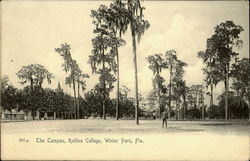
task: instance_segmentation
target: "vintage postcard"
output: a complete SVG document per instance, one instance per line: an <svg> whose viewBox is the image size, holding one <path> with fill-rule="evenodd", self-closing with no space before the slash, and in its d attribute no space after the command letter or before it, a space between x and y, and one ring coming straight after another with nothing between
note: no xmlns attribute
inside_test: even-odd
<svg viewBox="0 0 250 161"><path fill-rule="evenodd" d="M249 1L164 1L142 0L115 0L109 1L87 0L47 0L43 1L27 0L22 1L10 0L0 1L1 9L1 153L1 160L223 160L240 160L245 161L250 159L249 140L250 127L249 50Z"/></svg>

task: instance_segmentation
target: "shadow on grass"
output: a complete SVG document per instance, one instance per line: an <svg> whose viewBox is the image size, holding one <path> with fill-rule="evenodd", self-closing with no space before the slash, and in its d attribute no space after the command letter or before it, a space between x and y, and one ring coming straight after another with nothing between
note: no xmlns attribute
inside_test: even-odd
<svg viewBox="0 0 250 161"><path fill-rule="evenodd" d="M206 123L202 124L199 125L203 126L221 126L232 125L232 123Z"/></svg>
<svg viewBox="0 0 250 161"><path fill-rule="evenodd" d="M203 129L186 129L175 127L169 127L166 129L172 129L176 131L189 132L197 132L206 131Z"/></svg>
<svg viewBox="0 0 250 161"><path fill-rule="evenodd" d="M146 134L146 133L150 134L155 133L168 133L168 132L172 133L179 132L183 133L188 132L201 132L206 130L200 129L187 129L176 127L172 127L164 128L158 127L160 128L155 128L151 129L147 128L146 129L142 128L135 128L137 129L131 128L90 128L78 129L74 129L68 130L70 129L51 130L47 131L47 132L68 133L124 133L122 134L127 133L127 134L134 133L141 133Z"/></svg>

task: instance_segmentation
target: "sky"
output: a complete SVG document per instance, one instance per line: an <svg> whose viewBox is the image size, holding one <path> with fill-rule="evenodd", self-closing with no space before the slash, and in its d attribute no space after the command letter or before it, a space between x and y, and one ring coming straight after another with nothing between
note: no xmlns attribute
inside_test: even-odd
<svg viewBox="0 0 250 161"><path fill-rule="evenodd" d="M42 87L49 87L55 89L59 81L62 88L68 93L73 94L72 89L65 84L66 73L62 69L63 59L55 52L55 48L66 42L71 45L71 54L73 59L75 59L84 73L88 73L90 77L87 81L87 88L85 92L93 88L98 81L98 76L92 74L91 67L87 62L92 49L91 40L95 36L93 33L94 26L90 17L90 11L97 8L102 4L109 5L111 1L1 1L1 75L8 75L11 83L18 88L22 88L16 75L17 71L23 66L31 64L40 64L45 66L55 77L50 84L44 83ZM139 87L139 91L144 97L153 88L152 83L153 73L148 67L146 57L153 54L160 53L164 54L168 50L174 49L177 53L177 58L189 64L185 69L184 79L189 86L195 84L201 84L204 76L202 72L203 63L197 56L197 52L205 50L206 45L206 41L214 32L214 27L219 24L228 20L232 20L236 24L241 25L244 29L240 36L243 41L243 46L239 52L239 57L249 57L249 5L247 1L143 1L142 4L146 9L144 12L144 18L148 20L150 24L150 28L144 34L141 41L138 45L137 50ZM126 85L131 91L129 95L134 96L134 74L132 48L132 40L129 29L123 37L127 44L119 49L120 59L120 86ZM223 90L223 83L219 83L215 89L215 103L217 97ZM169 71L165 70L161 74L169 84ZM115 97L115 88L111 94L111 97ZM204 102L209 102L208 96Z"/></svg>

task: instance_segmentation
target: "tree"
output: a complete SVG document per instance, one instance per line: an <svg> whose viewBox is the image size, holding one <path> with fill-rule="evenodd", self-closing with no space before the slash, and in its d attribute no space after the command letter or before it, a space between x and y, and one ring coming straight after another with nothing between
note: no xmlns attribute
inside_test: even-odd
<svg viewBox="0 0 250 161"><path fill-rule="evenodd" d="M73 73L69 75L66 79L66 84L67 84L71 87L72 83L73 84L74 94L75 98L76 96L76 91L75 93L76 85L77 85L77 93L76 108L75 112L76 114L76 118L80 118L80 89L81 87L82 91L84 91L86 86L86 81L83 79L88 78L89 78L89 75L84 73L83 74L77 63L73 60L75 62L74 65L74 69ZM76 84L75 87L74 84L75 84Z"/></svg>
<svg viewBox="0 0 250 161"><path fill-rule="evenodd" d="M6 75L5 75L1 77L1 90L2 90L8 87L9 85L9 77Z"/></svg>
<svg viewBox="0 0 250 161"><path fill-rule="evenodd" d="M129 21L132 39L133 53L133 58L135 74L135 118L137 126L139 123L138 112L139 108L138 95L138 81L137 68L137 64L136 41L136 37L139 44L141 37L144 33L150 26L148 21L143 19L143 11L145 8L141 6L140 1L141 0L127 0L128 13L129 17Z"/></svg>
<svg viewBox="0 0 250 161"><path fill-rule="evenodd" d="M77 119L77 112L76 97L76 83L77 75L79 75L80 68L79 67L76 61L72 59L70 51L71 49L70 44L69 46L66 42L65 44L61 44L61 46L60 48L56 48L55 50L59 55L63 57L64 61L64 63L62 65L63 69L66 73L70 72L68 78L67 76L65 80L66 84L70 85L73 84L74 100L74 105L75 109L73 113L74 113L75 119Z"/></svg>
<svg viewBox="0 0 250 161"><path fill-rule="evenodd" d="M13 109L19 106L18 98L19 100L18 92L17 88L16 88L13 86L9 84L9 80L7 76L5 76L1 78L1 105L3 108L4 109L10 112L10 120L12 120L12 109Z"/></svg>
<svg viewBox="0 0 250 161"><path fill-rule="evenodd" d="M155 88L151 90L148 94L146 98L147 102L146 103L147 108L146 110L151 112L153 114L153 118L160 118L161 116L161 112L163 112L159 110L163 110L167 103L168 98L167 97L165 93L166 92L161 92L160 99L161 97L160 101L160 105L161 105L159 108L158 90ZM166 90L166 87L165 88Z"/></svg>
<svg viewBox="0 0 250 161"><path fill-rule="evenodd" d="M187 97L188 95L190 90L188 86L186 85L186 81L182 81L180 86L180 90L183 101L183 106L181 107L183 107L182 111L183 109L183 113L182 116L183 114L183 119L186 119L186 115L187 101L186 103Z"/></svg>
<svg viewBox="0 0 250 161"><path fill-rule="evenodd" d="M80 115L80 96L81 98L80 93L80 88L81 88L83 92L86 88L86 81L83 79L88 78L89 78L89 75L87 74L82 74L82 73L80 70L77 75L76 82L77 80L77 96L78 94L77 99L77 118L80 118L79 113Z"/></svg>
<svg viewBox="0 0 250 161"><path fill-rule="evenodd" d="M223 22L215 27L215 33L212 37L213 43L215 47L216 51L216 57L219 63L218 66L223 72L223 78L225 86L225 119L228 119L228 100L229 80L229 75L230 63L232 58L237 56L239 54L235 52L235 47L236 47L240 48L243 42L240 40L239 36L243 29L240 25L236 25L233 21L225 21L227 22Z"/></svg>
<svg viewBox="0 0 250 161"><path fill-rule="evenodd" d="M56 111L57 112L60 105L58 99L58 93L53 90L49 88L47 88L43 90L43 97L39 99L42 99L43 104L43 108L40 109L44 112L53 112L55 116ZM54 116L54 119L56 118Z"/></svg>
<svg viewBox="0 0 250 161"><path fill-rule="evenodd" d="M213 104L213 86L216 86L218 82L220 82L222 78L222 73L218 67L219 63L216 57L216 50L213 39L211 38L209 39L207 39L207 46L205 51L200 51L197 56L203 60L203 63L205 63L205 67L203 67L203 73L205 74L205 78L204 79L206 88L208 88L209 85L210 87L210 92L206 94L210 95L210 106L214 105Z"/></svg>
<svg viewBox="0 0 250 161"><path fill-rule="evenodd" d="M224 118L224 113L225 115L224 108L223 106L213 105L208 108L210 109L208 109L210 114L208 115L210 115L210 119L220 119Z"/></svg>
<svg viewBox="0 0 250 161"><path fill-rule="evenodd" d="M180 118L180 99L182 94L186 92L185 89L186 91L185 81L183 79L184 70L183 67L187 66L187 64L179 60L176 60L176 62L173 72L173 89L174 97L176 101L176 109L178 112L178 117L176 118Z"/></svg>
<svg viewBox="0 0 250 161"><path fill-rule="evenodd" d="M58 85L57 89L55 89L56 94L57 98L56 96L56 101L58 105L55 112L56 112L56 116L60 118L66 118L65 115L67 114L65 114L67 110L67 106L68 102L67 103L63 102L65 101L64 97L65 99L65 93L64 93L62 88L61 87L59 82L58 81Z"/></svg>
<svg viewBox="0 0 250 161"><path fill-rule="evenodd" d="M118 121L119 117L119 90L120 86L119 81L119 55L118 48L126 43L125 42L125 41L121 39L122 35L123 34L124 34L127 29L127 28L129 21L127 11L125 7L125 3L122 2L122 0L117 0L113 3L111 3L109 8L104 5L101 5L97 11L92 11L92 13L93 15L94 13L97 20L96 22L95 20L95 24L99 24L104 23L114 35L115 39L116 38L115 42L120 42L120 44L116 43L114 43L114 47L116 55L116 60L117 68L116 75L117 80L117 84L116 113L116 118ZM97 22L98 20L98 23L96 23Z"/></svg>
<svg viewBox="0 0 250 161"><path fill-rule="evenodd" d="M176 51L172 50L167 50L165 55L164 57L165 65L166 63L166 68L169 69L170 73L169 88L169 100L168 105L169 107L168 112L169 110L168 114L168 118L170 118L170 110L171 106L172 92L172 85L173 69L174 69L177 62L177 60Z"/></svg>
<svg viewBox="0 0 250 161"><path fill-rule="evenodd" d="M181 97L183 101L182 106L182 115L185 120L186 114L186 106L187 108L186 98L189 92L189 88L186 86L186 82L187 81L183 80L183 76L185 72L184 69L188 64L177 59L173 69L172 82L173 85L170 86L172 86L174 95L172 96L171 97L176 100L176 110L178 110L178 116L180 119L180 114Z"/></svg>
<svg viewBox="0 0 250 161"><path fill-rule="evenodd" d="M35 85L38 85L41 89L44 79L48 79L47 80L50 85L52 79L54 78L53 74L50 73L43 65L37 64L29 64L31 65L23 66L22 67L16 74L19 79L21 79L21 84L30 83L30 89L33 89Z"/></svg>
<svg viewBox="0 0 250 161"><path fill-rule="evenodd" d="M248 109L247 104L242 97L233 95L235 94L233 93L235 92L229 91L228 96L229 96L228 109L228 115L230 119L244 119L248 117L249 107ZM225 93L226 95L225 91L223 94L218 97L219 103L219 108L222 109L225 107ZM222 118L225 117L225 114L222 110Z"/></svg>
<svg viewBox="0 0 250 161"><path fill-rule="evenodd" d="M135 107L134 108L133 100L132 99L128 97L128 93L131 91L128 87L124 86L122 86L119 92L120 94L119 93L120 99L120 114L119 112L120 117L130 118L135 117L134 109Z"/></svg>
<svg viewBox="0 0 250 161"><path fill-rule="evenodd" d="M163 77L160 76L160 71L161 73L162 69L166 68L162 54L153 54L155 55L151 55L146 58L149 64L149 70L150 68L153 72L153 73L155 76L153 80L153 85L154 89L157 89L158 101L159 113L159 115L160 117L163 110L162 108L161 110L161 93L165 94L166 92L166 88L164 84L163 86L164 81L165 81Z"/></svg>
<svg viewBox="0 0 250 161"><path fill-rule="evenodd" d="M110 5L110 7L113 11L113 15L112 13L113 18L110 22L109 20L110 25L108 26L111 27L115 36L118 37L117 35L119 31L119 37L121 40L122 34L123 33L125 33L127 26L129 22L126 12L125 5L121 0L118 0L114 2L116 3ZM119 75L120 71L119 66L119 60L118 45L116 43L115 49L116 49L117 67L117 93L116 110L116 118L118 121L119 117L119 97L120 80ZM123 40L122 39L123 43L119 45L120 46L125 44L125 41Z"/></svg>
<svg viewBox="0 0 250 161"><path fill-rule="evenodd" d="M61 107L62 108L58 108L62 115L64 115L61 117L66 118L70 118L72 117L68 115L71 115L72 111L73 110L75 109L74 102L74 98L68 94L62 93L61 92L58 96L58 99L63 103L60 103Z"/></svg>
<svg viewBox="0 0 250 161"><path fill-rule="evenodd" d="M191 97L187 99L189 99L189 104L190 102L191 106L201 111L201 113L200 111L201 116L200 118L204 119L205 115L204 97L204 95L203 84L201 85L192 85L190 88L189 96L187 97Z"/></svg>
<svg viewBox="0 0 250 161"><path fill-rule="evenodd" d="M34 86L32 90L30 90L30 86L27 86L23 88L22 93L20 100L20 107L26 111L31 111L31 114L33 118L34 121L36 113L39 110L43 109L45 107L44 105L46 104L44 100L44 90L38 86Z"/></svg>
<svg viewBox="0 0 250 161"><path fill-rule="evenodd" d="M198 107L199 103L199 98L202 92L203 86L204 85L192 85L190 88L190 94L194 96L193 99L194 97L194 101L193 102L195 107Z"/></svg>
<svg viewBox="0 0 250 161"><path fill-rule="evenodd" d="M244 58L240 60L236 59L236 62L233 64L232 65L231 75L234 79L233 78L232 88L236 91L237 97L239 97L243 99L248 105L249 109L249 120L250 118L250 81L249 75L250 67L250 62L249 58ZM245 103L242 103L242 107L244 104Z"/></svg>
<svg viewBox="0 0 250 161"><path fill-rule="evenodd" d="M42 94L42 84L45 78L46 79L50 85L52 79L54 78L53 74L50 73L43 65L37 64L29 64L31 65L23 66L22 67L16 74L19 79L21 79L21 84L30 83L30 85L24 88L22 94L19 99L21 99L21 101L20 101L25 110L31 110L33 118L33 121L35 116L35 111L42 107L43 105L41 100Z"/></svg>
<svg viewBox="0 0 250 161"><path fill-rule="evenodd" d="M93 48L92 51L92 55L89 56L89 60L88 62L90 65L92 69L92 73L98 74L100 75L99 79L100 83L95 86L96 90L102 93L102 101L103 113L102 115L103 119L106 119L106 111L105 107L106 103L106 98L109 97L109 94L113 88L113 82L117 79L112 75L112 71L115 72L117 67L117 66L114 59L117 53L116 52L116 46L119 46L120 42L119 41L110 30L107 25L103 24L101 20L103 19L98 16L98 11L93 11L92 9L91 16L94 19L93 22L96 26L94 30L96 37L92 39L92 44Z"/></svg>
<svg viewBox="0 0 250 161"><path fill-rule="evenodd" d="M150 91L149 92L146 98L148 102L148 105L152 111L156 111L157 109L160 110L159 106L158 91L157 89L153 89ZM160 116L160 111L159 113L159 118Z"/></svg>
<svg viewBox="0 0 250 161"><path fill-rule="evenodd" d="M94 89L93 89L89 91L84 94L85 102L86 100L85 113L86 111L85 115L88 117L91 117L89 116L93 115L97 114L101 116L102 114L102 102L99 100L102 100L102 93L101 93L98 91Z"/></svg>
<svg viewBox="0 0 250 161"><path fill-rule="evenodd" d="M118 29L119 31L120 36L127 31L127 27L130 23L131 35L132 35L133 49L135 74L135 114L136 124L139 124L138 113L138 106L139 108L138 99L138 89L137 68L136 47L136 37L138 41L139 42L142 35L145 31L145 30L149 28L149 24L147 20L143 20L143 11L144 7L141 7L140 2L139 0L127 0L127 5L123 4L121 0L117 0L111 7L115 14L113 15L112 16L112 20L109 19L109 25L106 26L116 26L114 27L114 31ZM117 64L118 62L120 60L117 60ZM127 8L124 7L127 6ZM115 52L118 53L118 52L119 51ZM119 16L121 17L116 17Z"/></svg>
<svg viewBox="0 0 250 161"><path fill-rule="evenodd" d="M193 106L188 109L187 110L187 117L190 119L200 119L200 113L199 109L198 109Z"/></svg>

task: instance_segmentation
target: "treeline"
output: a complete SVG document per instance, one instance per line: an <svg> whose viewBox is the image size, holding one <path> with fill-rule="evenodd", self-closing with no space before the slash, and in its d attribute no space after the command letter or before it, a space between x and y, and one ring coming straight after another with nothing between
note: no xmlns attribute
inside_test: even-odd
<svg viewBox="0 0 250 161"><path fill-rule="evenodd" d="M239 50L242 46L243 42L240 38L240 34L243 30L242 26L234 24L232 21L226 21L214 27L214 34L207 41L206 50L198 52L197 56L203 60L204 65L203 70L205 78L204 79L204 85L195 85L188 87L185 80L182 79L185 72L184 68L189 65L178 59L177 55L175 50L168 50L164 53L159 53L151 55L146 58L149 64L149 69L151 69L154 75L152 80L153 86L153 90L148 94L149 105L156 107L160 116L165 107L168 111L169 118L174 117L181 119L187 119L185 118L194 119L214 118L221 119L250 118L250 110L249 110L250 96L249 73L250 69L249 58L245 58L239 59ZM225 89L222 95L218 97L219 103L218 105L214 105L213 100L213 88L220 82L224 82ZM204 86L210 91L206 94L210 96L210 105L206 108L204 103L205 91ZM165 80L161 73L164 69L169 71L169 80ZM233 81L230 87L229 81Z"/></svg>
<svg viewBox="0 0 250 161"><path fill-rule="evenodd" d="M75 114L74 97L66 93L61 89L59 84L57 89L41 88L40 86L34 85L32 91L29 85L22 89L18 89L11 85L9 81L7 75L1 79L1 105L3 109L7 110L11 113L13 109L18 109L18 111L22 110L26 112L31 111L31 114L34 120L38 110L40 112L55 113L57 118L64 119L75 119ZM97 91L93 89L85 93L84 96L79 98L79 118L98 117L102 117L102 105L101 101L102 95ZM123 88L120 92L120 97L119 106L121 107L120 114L119 118L134 118L134 108L133 99L128 97L128 92L127 88ZM116 117L116 108L115 110L116 99L107 98L105 103L106 107L106 115L110 117Z"/></svg>

